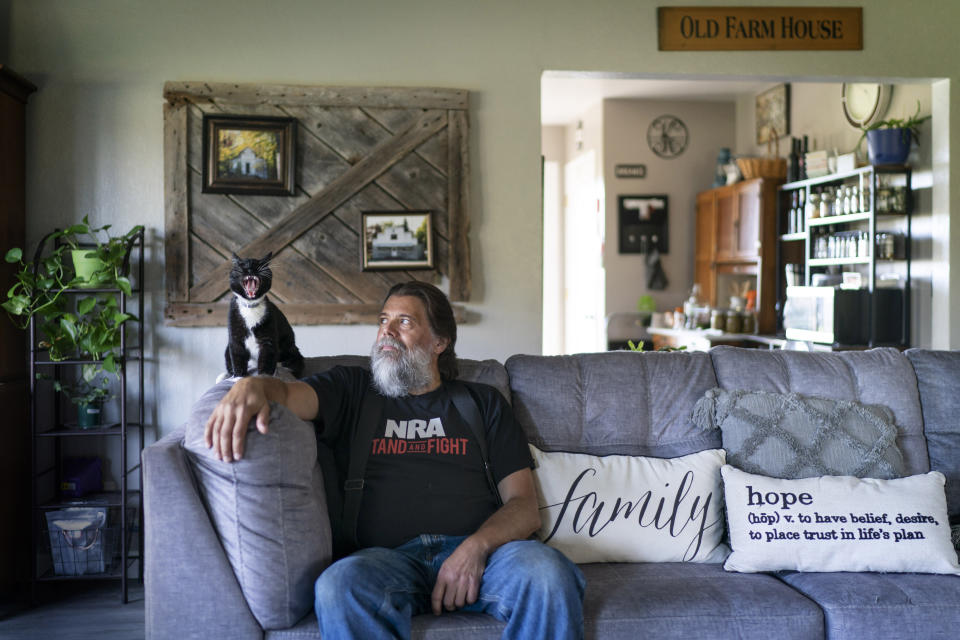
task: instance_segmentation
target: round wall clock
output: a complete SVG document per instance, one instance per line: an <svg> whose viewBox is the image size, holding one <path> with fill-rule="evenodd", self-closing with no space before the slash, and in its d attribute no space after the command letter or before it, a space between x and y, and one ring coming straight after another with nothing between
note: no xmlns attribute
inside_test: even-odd
<svg viewBox="0 0 960 640"><path fill-rule="evenodd" d="M850 124L860 129L880 120L886 112L889 105L892 89L891 85L876 83L843 83L842 88L842 94L841 98L844 114Z"/></svg>
<svg viewBox="0 0 960 640"><path fill-rule="evenodd" d="M657 156L664 158L671 158L680 155L686 148L689 136L685 124L677 117L670 115L663 115L656 118L650 125L647 132L647 141L650 148Z"/></svg>

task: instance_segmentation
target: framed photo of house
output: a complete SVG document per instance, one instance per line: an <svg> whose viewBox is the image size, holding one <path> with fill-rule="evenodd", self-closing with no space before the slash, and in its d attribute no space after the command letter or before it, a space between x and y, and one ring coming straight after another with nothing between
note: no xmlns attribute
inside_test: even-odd
<svg viewBox="0 0 960 640"><path fill-rule="evenodd" d="M368 211L361 214L362 233L361 242L362 269L366 271L407 269L426 270L434 269L435 265L432 213L428 211Z"/></svg>
<svg viewBox="0 0 960 640"><path fill-rule="evenodd" d="M790 84L780 84L756 96L756 141L758 145L765 144L788 135L790 131L789 105L790 101Z"/></svg>
<svg viewBox="0 0 960 640"><path fill-rule="evenodd" d="M204 115L203 120L203 193L294 196L296 120L291 118Z"/></svg>

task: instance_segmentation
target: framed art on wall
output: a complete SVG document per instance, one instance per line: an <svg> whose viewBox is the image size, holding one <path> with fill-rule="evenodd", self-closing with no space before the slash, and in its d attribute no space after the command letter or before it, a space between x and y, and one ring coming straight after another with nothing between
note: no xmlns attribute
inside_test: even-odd
<svg viewBox="0 0 960 640"><path fill-rule="evenodd" d="M262 195L295 195L294 171L296 120L292 118L231 116L216 116L206 115L203 119L203 193Z"/></svg>
<svg viewBox="0 0 960 640"><path fill-rule="evenodd" d="M756 98L756 141L758 145L766 143L788 135L790 130L789 110L790 90L789 84L781 84L760 94Z"/></svg>
<svg viewBox="0 0 960 640"><path fill-rule="evenodd" d="M428 211L373 211L362 213L362 267L363 271L405 269L434 269L434 261L432 214Z"/></svg>

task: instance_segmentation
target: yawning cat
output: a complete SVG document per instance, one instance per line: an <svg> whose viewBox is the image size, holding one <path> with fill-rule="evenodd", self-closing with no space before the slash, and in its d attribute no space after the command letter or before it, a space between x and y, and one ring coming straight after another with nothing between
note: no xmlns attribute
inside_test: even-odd
<svg viewBox="0 0 960 640"><path fill-rule="evenodd" d="M304 363L303 358L296 345L293 330L285 316L266 296L272 285L272 272L269 265L273 252L260 259L243 258L233 255L233 265L229 277L230 288L234 295L230 303L228 322L229 340L225 355L226 368L230 377L245 377L251 369L262 375L274 375L278 363L289 370L295 378L302 374Z"/></svg>

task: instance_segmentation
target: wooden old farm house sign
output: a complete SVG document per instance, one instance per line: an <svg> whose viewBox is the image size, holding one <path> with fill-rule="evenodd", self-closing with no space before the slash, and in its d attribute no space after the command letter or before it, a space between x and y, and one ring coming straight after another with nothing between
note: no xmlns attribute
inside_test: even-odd
<svg viewBox="0 0 960 640"><path fill-rule="evenodd" d="M229 297L228 278L232 252L244 257L261 257L272 250L274 279L270 295L293 324L330 324L372 322L390 285L412 279L434 281L447 276L451 301L468 301L471 287L468 229L468 93L457 89L384 89L170 82L164 88L165 235L167 296L166 323L181 326L224 325ZM295 196L204 193L202 187L203 166L202 124L204 115L294 118L296 122ZM435 270L365 271L361 269L361 218L364 211L431 211L434 231Z"/></svg>
<svg viewBox="0 0 960 640"><path fill-rule="evenodd" d="M863 50L862 7L786 7L675 6L658 8L658 38L660 51L807 50Z"/></svg>

